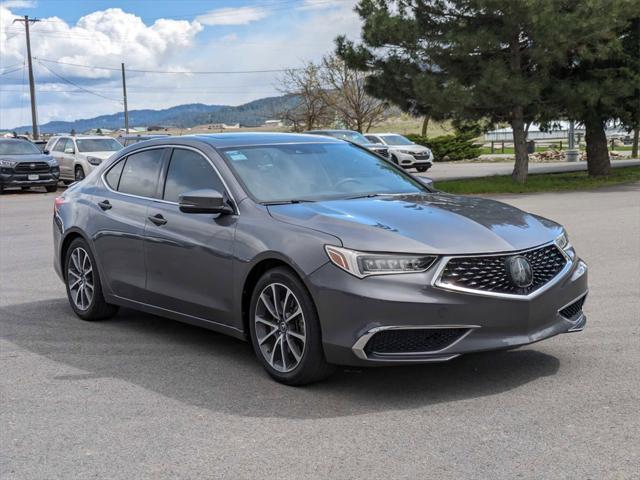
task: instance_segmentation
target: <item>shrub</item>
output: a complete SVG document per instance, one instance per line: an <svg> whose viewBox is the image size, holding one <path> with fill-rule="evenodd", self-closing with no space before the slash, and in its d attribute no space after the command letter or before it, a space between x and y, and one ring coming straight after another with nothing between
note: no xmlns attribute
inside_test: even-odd
<svg viewBox="0 0 640 480"><path fill-rule="evenodd" d="M467 159L473 159L479 157L481 153L481 146L473 143L474 137L472 134L457 134L447 135L429 138L413 134L409 134L405 136L417 144L430 148L433 153L435 161L451 161Z"/></svg>

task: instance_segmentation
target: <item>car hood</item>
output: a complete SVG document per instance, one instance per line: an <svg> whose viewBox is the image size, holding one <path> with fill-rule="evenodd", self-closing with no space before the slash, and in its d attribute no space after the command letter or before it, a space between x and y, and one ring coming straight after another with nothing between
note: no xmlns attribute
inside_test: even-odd
<svg viewBox="0 0 640 480"><path fill-rule="evenodd" d="M561 227L553 222L527 213L507 204L487 199L457 196L435 193L318 202L268 206L270 214L279 221L302 226L333 235L339 238L347 248L365 251L447 254L492 253L526 249L552 241L562 232Z"/></svg>
<svg viewBox="0 0 640 480"><path fill-rule="evenodd" d="M95 152L79 152L79 156L80 155L85 158L88 157L92 157L99 158L103 160L107 159L116 152L112 151L99 151Z"/></svg>
<svg viewBox="0 0 640 480"><path fill-rule="evenodd" d="M405 151L409 151L415 153L428 152L429 150L428 148L421 145L414 144L416 145L406 145L388 146L389 149L393 151L401 151L399 150Z"/></svg>
<svg viewBox="0 0 640 480"><path fill-rule="evenodd" d="M6 160L15 161L19 163L40 162L46 162L52 159L51 155L39 154L33 153L35 154L19 155L0 155L0 160Z"/></svg>

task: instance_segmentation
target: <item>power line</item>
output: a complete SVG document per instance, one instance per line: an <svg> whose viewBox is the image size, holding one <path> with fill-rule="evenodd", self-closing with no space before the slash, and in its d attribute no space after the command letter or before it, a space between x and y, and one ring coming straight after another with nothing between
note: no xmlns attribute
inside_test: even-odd
<svg viewBox="0 0 640 480"><path fill-rule="evenodd" d="M127 72L158 74L201 74L205 75L226 74L247 74L270 73L279 73L291 70L300 70L300 68L287 68L277 69L255 70L233 71L187 71L165 70L157 70L137 69L127 68ZM118 67L96 66L57 61L49 59L45 59L40 57L33 57L40 63L44 62L90 69L114 71L119 71L122 69Z"/></svg>
<svg viewBox="0 0 640 480"><path fill-rule="evenodd" d="M0 72L0 76L6 75L17 71L22 70L24 69L24 65L23 65L19 67L11 70L3 71L1 74Z"/></svg>
<svg viewBox="0 0 640 480"><path fill-rule="evenodd" d="M49 67L40 61L37 62L45 68L54 75L63 81L85 92L117 103L122 104L122 102L118 100L106 96L85 88L70 80L60 75L53 70Z"/></svg>

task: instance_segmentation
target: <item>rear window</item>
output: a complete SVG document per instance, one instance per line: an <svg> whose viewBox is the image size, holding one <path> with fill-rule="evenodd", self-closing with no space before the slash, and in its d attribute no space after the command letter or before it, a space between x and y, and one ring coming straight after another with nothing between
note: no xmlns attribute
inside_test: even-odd
<svg viewBox="0 0 640 480"><path fill-rule="evenodd" d="M159 174L162 164L164 149L153 149L130 155L124 163L118 186L118 191L124 193L150 198L156 197L157 185Z"/></svg>

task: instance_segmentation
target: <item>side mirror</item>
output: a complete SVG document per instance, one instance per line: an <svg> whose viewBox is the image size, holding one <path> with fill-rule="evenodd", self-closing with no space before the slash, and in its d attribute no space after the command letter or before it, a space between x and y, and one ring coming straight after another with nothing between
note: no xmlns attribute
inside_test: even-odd
<svg viewBox="0 0 640 480"><path fill-rule="evenodd" d="M233 213L233 209L226 201L224 195L217 191L212 189L204 189L187 192L179 195L179 210L185 213L224 214L229 214Z"/></svg>
<svg viewBox="0 0 640 480"><path fill-rule="evenodd" d="M429 190L433 192L437 191L435 187L432 179L428 177L419 176L415 175L414 178Z"/></svg>
<svg viewBox="0 0 640 480"><path fill-rule="evenodd" d="M74 148L70 147L66 148L64 150L65 155L66 154L74 154L75 152Z"/></svg>

